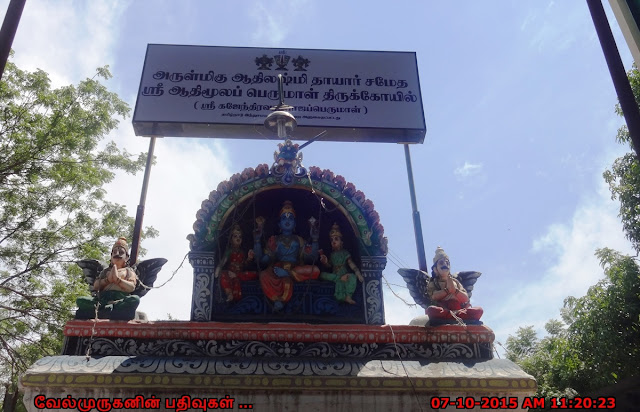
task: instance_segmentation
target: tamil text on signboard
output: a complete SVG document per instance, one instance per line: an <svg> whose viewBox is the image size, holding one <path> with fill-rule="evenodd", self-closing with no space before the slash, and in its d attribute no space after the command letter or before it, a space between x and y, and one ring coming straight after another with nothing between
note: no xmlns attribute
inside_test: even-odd
<svg viewBox="0 0 640 412"><path fill-rule="evenodd" d="M278 74L282 74L285 104L293 106L291 113L297 118L298 126L292 138L304 140L326 130L322 140L415 143L422 143L426 132L415 52L352 51L219 47L149 44L147 50L133 121L136 135L239 138L263 139L266 132L263 123L271 108L279 103Z"/></svg>

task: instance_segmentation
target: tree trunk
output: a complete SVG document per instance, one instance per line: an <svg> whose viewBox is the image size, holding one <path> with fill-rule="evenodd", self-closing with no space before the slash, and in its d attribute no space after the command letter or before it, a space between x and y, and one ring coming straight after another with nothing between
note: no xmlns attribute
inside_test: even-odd
<svg viewBox="0 0 640 412"><path fill-rule="evenodd" d="M9 383L5 383L5 392L2 411L5 412L15 412L17 403L19 396L19 392L15 386Z"/></svg>

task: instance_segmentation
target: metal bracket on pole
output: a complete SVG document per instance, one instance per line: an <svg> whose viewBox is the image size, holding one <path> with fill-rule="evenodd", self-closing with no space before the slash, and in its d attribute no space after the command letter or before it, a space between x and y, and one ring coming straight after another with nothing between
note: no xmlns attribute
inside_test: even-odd
<svg viewBox="0 0 640 412"><path fill-rule="evenodd" d="M413 221L417 252L419 265L419 269L426 272L428 271L425 252L423 236L419 211L418 210L413 176L410 153L408 144L404 144L406 162L412 208Z"/></svg>
<svg viewBox="0 0 640 412"><path fill-rule="evenodd" d="M151 136L145 169L142 189L141 193L140 202L137 208L136 217L133 234L131 251L128 265L133 266L137 260L142 230L142 226L145 208L148 185L150 173L154 152L156 136Z"/></svg>

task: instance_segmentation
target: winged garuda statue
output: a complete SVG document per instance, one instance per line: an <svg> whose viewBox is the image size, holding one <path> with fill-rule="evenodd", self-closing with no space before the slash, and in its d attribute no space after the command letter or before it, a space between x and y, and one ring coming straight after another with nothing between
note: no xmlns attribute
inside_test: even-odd
<svg viewBox="0 0 640 412"><path fill-rule="evenodd" d="M150 259L140 262L132 267L127 266L128 255L128 246L125 238L119 238L112 247L110 265L106 268L97 260L87 259L75 263L82 268L85 280L90 286L92 297L79 297L77 301L78 309L76 313L76 319L103 318L117 320L130 320L135 318L135 313L141 299L153 285L161 268L168 261L163 258Z"/></svg>
<svg viewBox="0 0 640 412"><path fill-rule="evenodd" d="M474 286L481 273L474 271L465 271L451 274L449 257L439 246L433 259L432 274L416 269L408 269L402 268L397 270L407 284L410 293L416 303L425 309L432 325L439 323L453 323L462 321L466 323L478 323L483 311L478 307L471 307L470 300Z"/></svg>

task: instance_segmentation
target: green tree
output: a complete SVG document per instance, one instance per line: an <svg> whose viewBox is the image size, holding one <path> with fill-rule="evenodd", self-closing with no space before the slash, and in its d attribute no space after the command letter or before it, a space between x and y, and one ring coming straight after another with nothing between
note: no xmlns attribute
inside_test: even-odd
<svg viewBox="0 0 640 412"><path fill-rule="evenodd" d="M524 327L520 327L514 336L509 336L506 341L506 358L514 362L518 362L519 360L524 359L532 355L536 348L539 340L533 326L528 326Z"/></svg>
<svg viewBox="0 0 640 412"><path fill-rule="evenodd" d="M626 126L622 126L618 131L616 138L618 142L629 146L630 152L616 159L611 168L602 174L609 186L612 199L620 201L619 215L626 235L636 252L640 252L640 165L634 153L630 136ZM640 101L640 73L635 66L627 73L636 101ZM618 104L615 111L622 117L621 109Z"/></svg>
<svg viewBox="0 0 640 412"><path fill-rule="evenodd" d="M517 363L528 373L536 378L538 386L537 396L547 397L570 396L575 395L575 391L566 380L566 376L572 374L571 361L573 354L571 346L568 342L567 330L562 322L557 320L549 320L544 327L548 335L541 339L537 337L533 326L520 327L514 336L509 336L506 342L506 355L508 359Z"/></svg>
<svg viewBox="0 0 640 412"><path fill-rule="evenodd" d="M604 278L589 289L584 297L566 297L561 314L563 322L551 320L545 327L548 335L541 340L536 337L532 326L519 329L515 336L510 336L506 343L507 357L516 362L538 379L538 396L569 396L573 394L587 395L626 379L640 378L640 278L640 267L635 257L627 256L607 248L595 251L604 270ZM626 235L636 252L640 253L640 164L632 149L628 128L624 126L619 129L616 139L619 143L628 144L631 151L615 160L611 168L602 174L609 186L613 200L620 200L619 215ZM640 73L635 66L628 75L636 100L640 102ZM621 108L616 106L617 114L622 115Z"/></svg>
<svg viewBox="0 0 640 412"><path fill-rule="evenodd" d="M114 179L114 171L121 170L132 174L144 167L146 154L133 155L111 143L101 142L129 112L129 106L96 79L107 79L111 76L107 68L99 69L95 77L73 85L52 89L47 73L41 70L27 73L8 61L0 88L0 251L0 375L5 382L0 388L0 400L5 384L10 392L15 391L16 377L38 357L60 353L63 323L71 317L77 295L89 293L80 271L72 262L84 258L106 259L111 243L119 236L130 234L134 222L123 207L107 197L103 186ZM147 229L146 235L155 235L153 229Z"/></svg>
<svg viewBox="0 0 640 412"><path fill-rule="evenodd" d="M581 366L580 381L573 384L577 391L585 393L616 383L622 379L635 376L640 377L640 302L640 268L635 258L623 255L610 249L599 249L596 254L605 270L605 278L590 288L586 295L581 298L570 297L565 300L565 311L571 316L568 331L573 349L578 353Z"/></svg>
<svg viewBox="0 0 640 412"><path fill-rule="evenodd" d="M579 298L571 297L566 298L561 313L563 321L551 320L544 326L548 334L542 339L538 339L532 326L520 328L514 336L509 336L506 342L506 355L538 380L538 396L550 397L555 396L587 395L627 378L640 376L640 281L640 267L634 258L620 254L610 249L600 249L596 253L605 271L605 277L589 289L585 296Z"/></svg>

